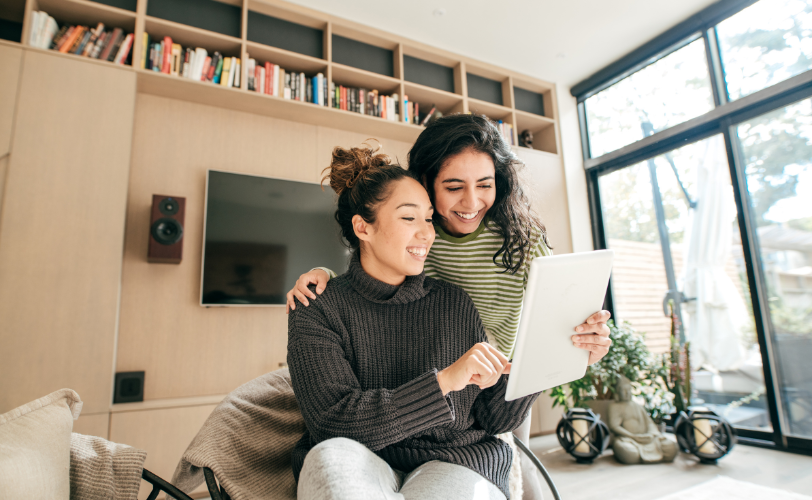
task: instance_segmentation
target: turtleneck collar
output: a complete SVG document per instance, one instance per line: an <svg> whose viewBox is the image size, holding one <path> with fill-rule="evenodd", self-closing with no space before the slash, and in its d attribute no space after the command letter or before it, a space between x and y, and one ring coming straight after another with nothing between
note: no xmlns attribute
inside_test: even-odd
<svg viewBox="0 0 812 500"><path fill-rule="evenodd" d="M431 286L425 283L425 273L407 277L401 285L391 285L374 278L364 271L360 261L360 250L353 253L349 267L346 274L353 288L362 296L372 302L384 304L404 304L418 300L427 295L430 290Z"/></svg>

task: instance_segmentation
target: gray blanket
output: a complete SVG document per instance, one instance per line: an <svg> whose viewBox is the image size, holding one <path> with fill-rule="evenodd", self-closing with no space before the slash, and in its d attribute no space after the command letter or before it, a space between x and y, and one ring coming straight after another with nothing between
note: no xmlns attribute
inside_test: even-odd
<svg viewBox="0 0 812 500"><path fill-rule="evenodd" d="M70 453L70 498L78 500L136 500L140 485L143 466L147 454L145 451L121 444L113 443L102 438L72 433Z"/></svg>
<svg viewBox="0 0 812 500"><path fill-rule="evenodd" d="M232 392L215 408L183 455L170 482L188 494L205 481L202 467L210 468L224 489L233 500L296 499L296 486L291 467L291 451L304 432L305 425L291 385L288 369L284 368L264 375L241 386Z"/></svg>

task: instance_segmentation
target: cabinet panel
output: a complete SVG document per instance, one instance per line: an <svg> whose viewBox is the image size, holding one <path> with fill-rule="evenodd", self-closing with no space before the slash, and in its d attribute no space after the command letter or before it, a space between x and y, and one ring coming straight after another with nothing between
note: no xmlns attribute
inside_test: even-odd
<svg viewBox="0 0 812 500"><path fill-rule="evenodd" d="M147 458L143 466L165 480L170 481L183 454L202 426L205 421L217 405L209 405L136 411L118 412L111 413L110 426L110 441L129 445L147 451ZM152 487L142 480L139 498L146 498ZM194 491L205 491L205 484Z"/></svg>
<svg viewBox="0 0 812 500"><path fill-rule="evenodd" d="M563 167L559 156L541 151L529 150L525 148L517 148L518 155L525 162L525 166L520 172L520 178L531 202L531 206L540 217L542 222L547 228L548 240L553 247L556 254L572 253L572 246L566 185Z"/></svg>
<svg viewBox="0 0 812 500"><path fill-rule="evenodd" d="M6 155L10 149L10 143L14 112L17 96L18 86L23 49L4 45L0 45L0 65L4 69L0 74L0 157Z"/></svg>
<svg viewBox="0 0 812 500"><path fill-rule="evenodd" d="M13 156L9 159L0 237L0 314L3 324L0 334L0 376L0 413L64 387L75 389L85 402L85 413L103 413L110 407L121 260L136 77L132 72L37 51L25 51L12 145Z"/></svg>

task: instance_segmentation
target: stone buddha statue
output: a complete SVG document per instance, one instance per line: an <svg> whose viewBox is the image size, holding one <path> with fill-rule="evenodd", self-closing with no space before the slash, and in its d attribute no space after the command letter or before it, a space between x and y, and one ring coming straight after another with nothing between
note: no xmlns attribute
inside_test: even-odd
<svg viewBox="0 0 812 500"><path fill-rule="evenodd" d="M632 387L630 381L621 375L616 388L616 401L610 404L608 411L608 423L609 429L613 436L613 449L616 459L622 463L627 464L670 462L674 460L677 452L676 443L672 436L663 435L643 407L632 401Z"/></svg>

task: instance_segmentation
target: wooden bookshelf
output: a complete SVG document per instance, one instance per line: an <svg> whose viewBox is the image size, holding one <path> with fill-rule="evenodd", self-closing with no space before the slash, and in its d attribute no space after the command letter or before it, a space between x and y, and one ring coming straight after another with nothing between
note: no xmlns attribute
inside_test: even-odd
<svg viewBox="0 0 812 500"><path fill-rule="evenodd" d="M496 121L500 120L513 125L515 145L522 130L530 130L535 136L534 148L557 155L559 146L554 84L438 49L363 25L279 0L200 0L200 12L195 12L198 26L206 25L205 10L216 2L241 9L241 29L238 37L149 15L149 0L138 0L135 12L90 0L26 0L23 25L22 46L28 47L30 19L34 11L43 10L61 23L93 25L99 22L134 33L132 66L125 69L137 72L137 88L139 92L351 131L410 142L416 139L423 127L313 104L260 94L247 89L246 64L248 56L260 63L271 62L288 71L303 72L309 77L322 73L327 81L340 85L378 90L383 95L399 94L402 119L404 97L418 104L423 114L434 106L443 113L481 113ZM231 88L141 69L142 41L145 31L155 41L166 35L184 47L200 47L241 59L240 88ZM391 53L391 76L386 74L390 69L362 68L334 61L334 40L341 45L337 59L347 62L347 46L358 46L378 58ZM248 26L274 23L291 35L278 47L254 40L274 40L265 33L252 36ZM407 74L405 57L410 68L428 68L434 75ZM166 2L188 5L189 0L150 0ZM469 95L469 82L476 83L473 95ZM296 39L302 39L302 51L295 45ZM321 53L321 58L299 52ZM168 12L164 3L161 12Z"/></svg>

